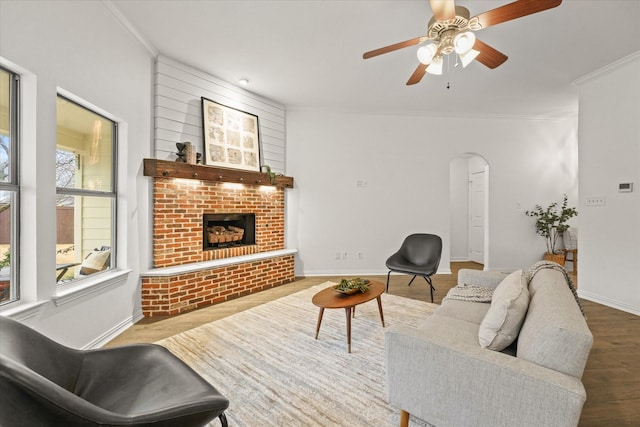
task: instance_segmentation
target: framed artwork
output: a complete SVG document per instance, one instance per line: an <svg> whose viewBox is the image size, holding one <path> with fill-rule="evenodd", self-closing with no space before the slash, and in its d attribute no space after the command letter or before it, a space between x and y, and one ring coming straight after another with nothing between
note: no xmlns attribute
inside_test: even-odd
<svg viewBox="0 0 640 427"><path fill-rule="evenodd" d="M260 155L258 125L258 116L236 109L202 97L202 105L205 163L207 165L254 171L260 171Z"/></svg>

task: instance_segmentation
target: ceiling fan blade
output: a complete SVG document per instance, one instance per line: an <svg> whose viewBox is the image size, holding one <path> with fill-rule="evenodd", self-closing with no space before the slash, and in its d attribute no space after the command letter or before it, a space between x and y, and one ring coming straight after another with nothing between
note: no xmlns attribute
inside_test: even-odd
<svg viewBox="0 0 640 427"><path fill-rule="evenodd" d="M559 6L563 0L519 0L478 15L472 19L477 18L479 25L484 28L498 24L532 14L553 8Z"/></svg>
<svg viewBox="0 0 640 427"><path fill-rule="evenodd" d="M454 0L430 0L431 9L432 9L434 17L438 21L444 21L454 19L456 15L455 11L455 7Z"/></svg>
<svg viewBox="0 0 640 427"><path fill-rule="evenodd" d="M407 47L418 44L426 40L426 36L419 37L408 40L391 45L373 50L367 52L363 54L363 59L367 59Z"/></svg>
<svg viewBox="0 0 640 427"><path fill-rule="evenodd" d="M505 62L508 58L507 56L490 46L483 42L476 38L473 48L481 53L476 57L476 60L489 68L493 69L499 66Z"/></svg>
<svg viewBox="0 0 640 427"><path fill-rule="evenodd" d="M406 85L412 85L417 83L421 81L426 72L426 65L420 63L411 76L407 82Z"/></svg>

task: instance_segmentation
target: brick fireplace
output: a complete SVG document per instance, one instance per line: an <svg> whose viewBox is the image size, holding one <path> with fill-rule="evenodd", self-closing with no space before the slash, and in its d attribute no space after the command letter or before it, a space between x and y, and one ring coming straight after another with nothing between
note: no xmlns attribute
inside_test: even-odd
<svg viewBox="0 0 640 427"><path fill-rule="evenodd" d="M142 274L142 309L145 316L172 315L214 304L294 281L294 250L284 250L284 188L294 184L291 178L282 185L271 185L268 175L254 172L236 172L225 169L146 159L145 164L145 175L154 177L153 192L153 269ZM234 226L242 225L238 218L246 215L251 217L250 224L253 228L251 239L228 244L206 245L206 217L211 225L222 225L225 218Z"/></svg>

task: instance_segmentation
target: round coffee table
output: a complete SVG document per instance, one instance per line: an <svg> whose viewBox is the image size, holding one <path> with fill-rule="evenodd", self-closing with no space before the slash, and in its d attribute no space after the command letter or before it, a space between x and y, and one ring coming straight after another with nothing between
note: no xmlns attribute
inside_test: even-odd
<svg viewBox="0 0 640 427"><path fill-rule="evenodd" d="M338 292L332 286L321 291L314 295L312 299L312 303L320 308L317 324L315 339L317 340L325 308L326 309L336 309L341 308L345 309L346 317L347 338L348 352L351 353L351 318L355 316L355 307L360 304L376 299L383 328L385 326L381 299L381 295L385 290L385 286L382 282L369 281L369 291L364 293L358 292L349 295Z"/></svg>

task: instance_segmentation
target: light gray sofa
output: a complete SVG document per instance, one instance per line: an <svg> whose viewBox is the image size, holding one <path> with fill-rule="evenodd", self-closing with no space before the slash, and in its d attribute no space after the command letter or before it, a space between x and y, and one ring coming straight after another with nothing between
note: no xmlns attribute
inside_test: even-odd
<svg viewBox="0 0 640 427"><path fill-rule="evenodd" d="M516 342L503 351L495 351L480 347L478 337L479 327L491 304L448 299L417 328L400 325L392 325L385 334L385 346L387 391L390 405L401 410L400 426L407 425L410 414L437 427L506 426L526 426L545 427L577 426L586 396L581 379L593 340L582 312L561 271L554 269L541 269L533 278L528 286L529 305ZM495 287L505 278L505 274L472 270L460 270L457 285L461 284Z"/></svg>

